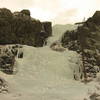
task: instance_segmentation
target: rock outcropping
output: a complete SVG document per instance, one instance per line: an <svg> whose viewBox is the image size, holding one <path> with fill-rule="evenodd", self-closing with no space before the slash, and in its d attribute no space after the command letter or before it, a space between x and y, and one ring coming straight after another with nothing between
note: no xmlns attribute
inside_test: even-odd
<svg viewBox="0 0 100 100"><path fill-rule="evenodd" d="M45 22L43 23L38 20L34 19L29 15L31 15L29 10L23 10L19 12L16 12L12 13L9 9L3 8L1 8L0 11L0 44L23 44L33 46L39 47L43 46L46 41L47 38L51 35L52 35L52 29L51 22Z"/></svg>
<svg viewBox="0 0 100 100"><path fill-rule="evenodd" d="M7 46L1 46L0 49L0 71L1 71L7 74L12 74L16 73L17 69L16 70L17 67L16 62L16 58L23 58L23 53L21 49L22 49L22 46L18 45L9 45Z"/></svg>
<svg viewBox="0 0 100 100"><path fill-rule="evenodd" d="M85 66L84 72L85 71L88 77L96 77L96 73L100 71L100 11L96 11L96 13L90 18L89 18L86 22L80 23L84 25L78 25L80 26L76 29L78 30L71 31L67 31L63 36L61 41L63 46L68 48L68 49L76 51L81 54L82 54L83 57L82 58L84 64L82 65Z"/></svg>
<svg viewBox="0 0 100 100"><path fill-rule="evenodd" d="M9 87L7 81L4 81L6 80L0 77L0 93L8 93L9 91Z"/></svg>

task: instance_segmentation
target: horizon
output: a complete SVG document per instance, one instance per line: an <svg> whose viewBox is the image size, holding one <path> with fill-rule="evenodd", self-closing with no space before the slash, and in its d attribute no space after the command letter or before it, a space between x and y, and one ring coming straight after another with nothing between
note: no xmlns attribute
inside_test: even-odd
<svg viewBox="0 0 100 100"><path fill-rule="evenodd" d="M52 25L60 24L64 24L62 25L69 24L74 24L74 23L83 21L84 17L86 19L92 16L96 12L94 11L100 10L100 5L99 7L100 1L96 0L69 0L71 1L67 0L41 0L43 1L39 0L11 0L7 1L9 0L0 0L1 1L0 6L0 8L7 8L11 10L12 12L17 11L19 11L23 9L29 9L31 13L31 15L32 17L40 20L41 21L50 21L54 24Z"/></svg>

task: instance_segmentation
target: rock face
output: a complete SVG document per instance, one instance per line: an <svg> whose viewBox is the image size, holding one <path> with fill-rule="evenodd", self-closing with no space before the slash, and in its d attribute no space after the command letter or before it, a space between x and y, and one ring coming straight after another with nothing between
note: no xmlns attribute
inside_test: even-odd
<svg viewBox="0 0 100 100"><path fill-rule="evenodd" d="M51 22L45 22L42 24L43 23L38 20L34 19L30 16L30 11L25 9L26 10L23 10L19 12L15 12L13 13L9 10L5 8L1 8L0 11L0 44L23 44L27 45L40 47L43 46L43 45L48 37L52 34L52 29Z"/></svg>
<svg viewBox="0 0 100 100"><path fill-rule="evenodd" d="M96 77L96 73L100 71L100 62L99 64L100 60L100 11L96 11L96 13L90 18L85 22L84 21L83 25L78 27L77 30L71 31L67 31L62 38L62 40L61 41L63 46L68 48L68 49L76 51L84 56L82 60L83 60L85 68L85 69L87 76L92 77Z"/></svg>
<svg viewBox="0 0 100 100"><path fill-rule="evenodd" d="M52 26L51 28L52 24L51 22L42 22L45 32L48 33L49 36L52 36ZM47 36L46 35L46 37L47 37Z"/></svg>
<svg viewBox="0 0 100 100"><path fill-rule="evenodd" d="M95 23L100 25L100 11L96 11L91 20L92 21Z"/></svg>
<svg viewBox="0 0 100 100"><path fill-rule="evenodd" d="M34 46L39 47L40 47L47 44L47 41L46 41L48 37L52 35L52 26L51 22L42 22L42 28L40 32L36 35L35 36L35 42L34 40L35 44Z"/></svg>
<svg viewBox="0 0 100 100"><path fill-rule="evenodd" d="M55 42L51 44L50 48L55 51L61 52L65 52L63 51L67 50L63 47L62 46L60 42Z"/></svg>
<svg viewBox="0 0 100 100"><path fill-rule="evenodd" d="M13 69L15 61L15 60L14 56L9 55L11 56L9 56L5 54L3 55L1 55L0 58L0 70L8 74L12 74L13 73Z"/></svg>
<svg viewBox="0 0 100 100"><path fill-rule="evenodd" d="M16 57L19 58L23 58L23 53L21 49L22 49L22 46L17 45L13 45L11 46L4 46L0 48L0 70L5 73L8 74L12 74L16 72L17 71L16 67L16 63L15 65L16 61Z"/></svg>
<svg viewBox="0 0 100 100"><path fill-rule="evenodd" d="M8 87L8 83L2 78L0 76L0 93L8 93L9 91Z"/></svg>

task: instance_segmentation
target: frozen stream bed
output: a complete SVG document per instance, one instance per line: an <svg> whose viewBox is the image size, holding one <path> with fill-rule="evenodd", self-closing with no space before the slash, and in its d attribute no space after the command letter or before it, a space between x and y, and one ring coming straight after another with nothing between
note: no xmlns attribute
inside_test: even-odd
<svg viewBox="0 0 100 100"><path fill-rule="evenodd" d="M24 55L23 59L16 59L17 62L16 65L18 69L18 72L14 75L7 75L1 72L0 73L1 76L5 78L7 81L9 85L10 93L6 94L0 94L0 96L1 100L84 100L84 96L85 98L90 90L91 92L95 91L95 88L96 82L91 82L87 84L82 83L79 81L75 81L73 77L73 72L75 71L78 77L79 76L80 76L79 70L80 64L80 54L79 56L76 52L67 50L63 52L57 52L52 50L47 46L45 46L41 48L36 48L28 46L24 46L23 49Z"/></svg>

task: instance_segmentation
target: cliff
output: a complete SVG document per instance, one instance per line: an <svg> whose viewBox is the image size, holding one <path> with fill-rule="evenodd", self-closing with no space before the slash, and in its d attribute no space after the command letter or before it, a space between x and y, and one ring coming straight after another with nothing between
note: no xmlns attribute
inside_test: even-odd
<svg viewBox="0 0 100 100"><path fill-rule="evenodd" d="M98 71L100 70L100 11L96 11L94 15L87 20L87 21L81 24L84 24L80 26L79 24L79 28L78 26L77 30L69 31L65 32L65 34L63 36L61 41L63 46L68 48L68 49L76 51L82 55L83 65L85 68L84 70L86 71L83 71L87 73L87 77L89 74L89 78L90 76L95 77L96 77L97 70L96 72L95 68L99 70Z"/></svg>
<svg viewBox="0 0 100 100"><path fill-rule="evenodd" d="M73 50L73 49L76 47L72 46L75 47L73 48L69 48L72 47L68 45L72 44L69 42L71 42L75 43L75 41L79 43L80 41L80 43L84 49L89 49L93 50L98 49L100 52L99 47L100 49L100 11L96 11L96 13L85 22L84 21L83 25L79 25L77 29L75 30L70 31L66 31L63 36L61 41L63 46L65 47L69 47L68 48ZM74 44L75 45L74 43L73 46Z"/></svg>
<svg viewBox="0 0 100 100"><path fill-rule="evenodd" d="M9 9L3 8L1 8L0 11L0 44L21 44L33 46L39 47L43 46L46 41L46 40L52 33L52 29L51 22L49 22L43 23L38 20L35 19L31 17L30 11L25 9L19 12L16 12L12 13ZM46 24L44 26L44 23Z"/></svg>

